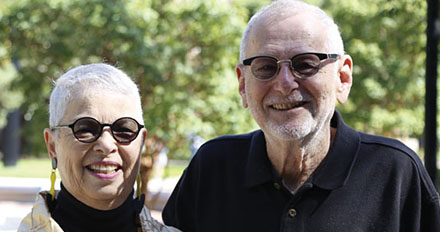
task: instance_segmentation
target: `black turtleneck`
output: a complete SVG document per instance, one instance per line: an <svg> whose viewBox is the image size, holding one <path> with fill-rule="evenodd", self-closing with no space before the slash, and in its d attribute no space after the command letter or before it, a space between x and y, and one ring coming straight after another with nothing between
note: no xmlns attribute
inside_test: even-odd
<svg viewBox="0 0 440 232"><path fill-rule="evenodd" d="M129 194L128 198L124 201L122 205L117 208L110 210L98 210L90 207L79 201L66 190L61 183L61 189L54 203L49 202L51 215L52 217L60 226L65 232L92 231L137 231L137 227L141 227L137 221L137 216L143 208L144 196L142 196L141 200L133 199L133 194Z"/></svg>

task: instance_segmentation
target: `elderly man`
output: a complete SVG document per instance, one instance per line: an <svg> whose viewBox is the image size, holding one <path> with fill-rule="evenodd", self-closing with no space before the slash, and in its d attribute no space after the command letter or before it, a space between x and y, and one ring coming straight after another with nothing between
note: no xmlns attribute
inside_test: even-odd
<svg viewBox="0 0 440 232"><path fill-rule="evenodd" d="M243 106L249 110L261 130L237 136L225 136L209 141L200 148L181 178L163 212L164 223L188 231L313 231L366 231L440 231L440 212L439 197L420 160L414 152L396 140L366 134L353 130L344 123L341 116L335 109L336 102L343 103L347 100L352 83L352 58L344 52L343 43L338 29L333 20L317 7L298 1L280 0L261 10L251 19L242 39L239 64L236 69Z"/></svg>

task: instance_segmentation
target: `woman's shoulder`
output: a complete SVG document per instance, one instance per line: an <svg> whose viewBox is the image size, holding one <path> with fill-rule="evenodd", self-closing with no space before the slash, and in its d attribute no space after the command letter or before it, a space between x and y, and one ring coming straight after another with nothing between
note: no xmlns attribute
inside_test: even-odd
<svg viewBox="0 0 440 232"><path fill-rule="evenodd" d="M61 228L51 216L48 207L46 203L46 199L50 196L48 192L44 191L39 193L36 198L35 202L30 213L27 214L22 220L17 230L19 232L35 231L56 232L60 232L64 231Z"/></svg>

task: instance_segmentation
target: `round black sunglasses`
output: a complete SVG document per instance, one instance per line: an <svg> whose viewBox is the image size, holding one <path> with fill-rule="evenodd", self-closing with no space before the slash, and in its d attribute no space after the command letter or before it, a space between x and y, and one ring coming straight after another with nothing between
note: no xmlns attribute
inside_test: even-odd
<svg viewBox="0 0 440 232"><path fill-rule="evenodd" d="M86 143L91 143L96 141L100 137L105 126L109 126L111 129L111 133L113 137L117 142L122 143L129 143L136 139L140 131L144 126L140 124L134 119L130 117L123 117L118 119L112 124L102 124L97 120L91 117L81 117L71 124L67 125L59 125L52 128L52 129L59 128L67 127L71 128L73 134L76 139L81 142Z"/></svg>

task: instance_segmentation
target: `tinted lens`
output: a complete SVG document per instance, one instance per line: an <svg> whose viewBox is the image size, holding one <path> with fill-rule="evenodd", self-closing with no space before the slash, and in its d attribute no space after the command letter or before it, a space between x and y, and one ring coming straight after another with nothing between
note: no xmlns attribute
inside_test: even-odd
<svg viewBox="0 0 440 232"><path fill-rule="evenodd" d="M84 142L89 142L93 141L98 137L99 137L101 130L101 126L99 122L91 118L81 118L74 123L73 128L73 132L75 136L79 141Z"/></svg>
<svg viewBox="0 0 440 232"><path fill-rule="evenodd" d="M296 57L292 59L292 63L293 71L300 75L302 77L309 77L315 74L319 71L320 63L320 59L316 55L310 54L305 54Z"/></svg>
<svg viewBox="0 0 440 232"><path fill-rule="evenodd" d="M278 66L277 63L276 59L263 57L261 58L257 58L252 61L251 66L251 70L254 76L259 79L266 80L271 78L276 74Z"/></svg>
<svg viewBox="0 0 440 232"><path fill-rule="evenodd" d="M113 123L112 127L112 131L114 136L118 141L122 143L126 143L130 142L136 138L138 134L140 129L138 124L134 119L128 118L121 118L119 119Z"/></svg>

